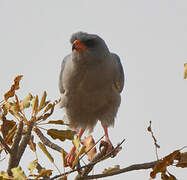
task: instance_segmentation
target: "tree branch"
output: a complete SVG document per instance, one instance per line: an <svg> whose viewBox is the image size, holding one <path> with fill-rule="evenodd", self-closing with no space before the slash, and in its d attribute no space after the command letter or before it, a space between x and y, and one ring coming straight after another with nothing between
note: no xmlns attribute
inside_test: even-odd
<svg viewBox="0 0 187 180"><path fill-rule="evenodd" d="M55 150L61 153L62 149L61 147L52 142L47 138L43 135L43 134L38 128L34 128L34 131L38 136L43 143L44 144L50 148ZM66 154L68 153L64 151Z"/></svg>
<svg viewBox="0 0 187 180"><path fill-rule="evenodd" d="M9 175L12 175L11 169L17 166L19 162L18 162L19 160L17 158L18 152L18 148L22 135L23 125L23 121L20 121L18 127L17 132L16 130L15 136L11 149L10 157L9 160L8 167L7 171Z"/></svg>
<svg viewBox="0 0 187 180"><path fill-rule="evenodd" d="M138 170L149 169L154 167L157 162L158 161L154 161L150 162L141 164L135 164L122 169L116 170L113 172L106 173L102 174L92 175L77 179L80 180L95 179L97 179L101 178L115 175L128 172L131 171Z"/></svg>
<svg viewBox="0 0 187 180"><path fill-rule="evenodd" d="M77 168L64 173L60 175L57 175L51 178L50 179L50 180L54 180L60 177L62 177L66 175L70 174L74 172L79 171L83 169L84 169L75 179L75 180L86 179L87 176L89 172L93 169L94 165L108 157L113 153L113 151L117 150L120 146L125 140L126 139L122 140L122 142L117 145L111 152L106 154L107 148L108 148L108 144L103 144L103 148L102 148L101 152L97 153L97 154L92 161L88 164Z"/></svg>
<svg viewBox="0 0 187 180"><path fill-rule="evenodd" d="M31 137L31 133L34 125L34 121L31 120L27 126L26 134L24 135L19 147L18 151L18 155L17 156L18 162L19 162L26 148L26 147L29 143Z"/></svg>
<svg viewBox="0 0 187 180"><path fill-rule="evenodd" d="M9 154L11 153L11 150L5 141L1 136L0 134L0 142L5 149L5 151L6 149Z"/></svg>

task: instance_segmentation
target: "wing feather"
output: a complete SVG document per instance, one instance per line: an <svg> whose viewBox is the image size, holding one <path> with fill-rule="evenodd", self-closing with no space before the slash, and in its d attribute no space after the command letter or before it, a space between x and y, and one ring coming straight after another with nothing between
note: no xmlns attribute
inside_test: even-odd
<svg viewBox="0 0 187 180"><path fill-rule="evenodd" d="M125 79L124 72L120 59L118 55L114 53L111 53L112 59L114 61L115 69L115 76L114 83L117 90L121 93L122 89L123 91L124 83Z"/></svg>
<svg viewBox="0 0 187 180"><path fill-rule="evenodd" d="M67 55L63 60L61 65L61 69L59 77L59 84L58 82L60 92L62 95L65 91L65 90L63 86L63 72L65 68L66 64L66 63L68 60L69 58L70 60L70 55Z"/></svg>

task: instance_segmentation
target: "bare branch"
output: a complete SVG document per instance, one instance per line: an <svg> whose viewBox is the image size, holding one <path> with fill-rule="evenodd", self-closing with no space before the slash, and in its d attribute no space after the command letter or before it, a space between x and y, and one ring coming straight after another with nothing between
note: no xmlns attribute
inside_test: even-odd
<svg viewBox="0 0 187 180"><path fill-rule="evenodd" d="M97 179L101 178L115 175L128 172L131 171L138 170L149 169L154 167L157 162L158 161L152 161L154 162L150 162L141 164L135 164L122 169L116 170L117 171L102 174L92 175L81 178L80 178L77 180Z"/></svg>
<svg viewBox="0 0 187 180"><path fill-rule="evenodd" d="M119 147L125 140L126 139L122 140L122 142L117 145L111 152L106 154L107 148L107 146L104 146L104 148L102 148L101 152L97 153L97 154L92 161L88 164L84 166L79 167L73 170L71 170L67 172L60 175L57 175L51 178L50 179L50 180L54 180L60 177L62 177L66 175L70 174L74 172L79 171L83 169L85 170L83 171L82 172L81 177L80 175L76 177L76 180L80 180L78 179L82 178L80 179L84 178L82 179L86 178L88 173L93 169L94 165L101 161L112 154L113 152L114 151L119 148Z"/></svg>
<svg viewBox="0 0 187 180"><path fill-rule="evenodd" d="M17 166L19 162L18 162L19 160L17 158L18 152L18 148L22 135L23 125L23 121L20 121L18 127L17 132L16 130L15 136L11 149L10 157L9 160L8 167L7 171L10 176L12 174L11 169Z"/></svg>
<svg viewBox="0 0 187 180"><path fill-rule="evenodd" d="M34 121L31 120L27 126L26 134L24 135L18 150L18 153L17 158L19 162L21 158L26 148L26 147L29 143L31 137L31 133L34 125Z"/></svg>
<svg viewBox="0 0 187 180"><path fill-rule="evenodd" d="M157 140L154 135L152 130L151 123L152 123L150 120L150 124L148 128L147 129L151 134L152 138L154 142L155 150L157 160L159 160L158 153L158 148L160 148L160 147L157 142Z"/></svg>

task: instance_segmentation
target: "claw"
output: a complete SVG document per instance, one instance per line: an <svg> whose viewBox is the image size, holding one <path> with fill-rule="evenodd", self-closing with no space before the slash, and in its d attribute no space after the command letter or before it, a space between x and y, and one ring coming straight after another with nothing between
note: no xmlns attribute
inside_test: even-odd
<svg viewBox="0 0 187 180"><path fill-rule="evenodd" d="M76 156L75 149L75 147L73 147L71 151L70 151L66 157L66 161L68 166L71 167L72 167L74 161Z"/></svg>

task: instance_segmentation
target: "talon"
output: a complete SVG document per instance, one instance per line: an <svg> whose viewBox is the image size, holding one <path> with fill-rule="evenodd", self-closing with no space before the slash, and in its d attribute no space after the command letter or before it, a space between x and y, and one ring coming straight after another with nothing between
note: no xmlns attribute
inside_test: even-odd
<svg viewBox="0 0 187 180"><path fill-rule="evenodd" d="M72 167L73 163L73 162L75 159L76 154L75 153L75 147L73 147L71 151L70 151L66 157L66 161L68 166L71 167Z"/></svg>

